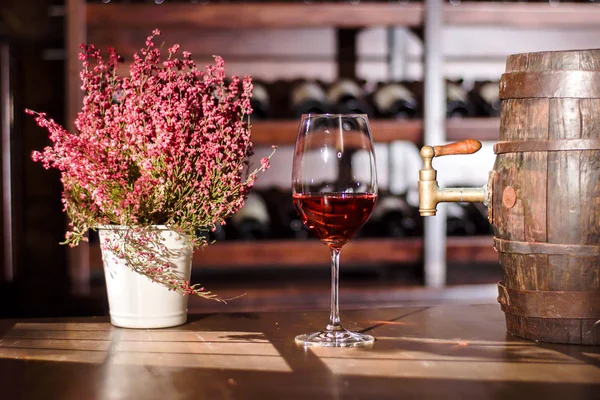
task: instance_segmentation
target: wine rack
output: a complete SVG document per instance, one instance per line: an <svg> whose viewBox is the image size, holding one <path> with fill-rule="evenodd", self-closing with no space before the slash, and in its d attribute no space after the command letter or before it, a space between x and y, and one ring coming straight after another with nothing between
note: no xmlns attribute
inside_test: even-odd
<svg viewBox="0 0 600 400"><path fill-rule="evenodd" d="M145 29L177 27L180 31L199 29L282 28L300 28L333 27L348 30L370 27L406 26L421 31L424 19L424 4L415 2L400 4L395 2L363 3L359 5L347 3L324 3L306 4L299 2L229 4L225 3L192 4L178 3L152 4L88 3L83 0L67 0L68 34L67 53L77 55L79 43L86 41L87 32L98 28ZM592 4L561 3L559 7L552 7L546 3L521 3L463 2L458 6L441 2L445 23L451 25L472 25L549 28L560 27L597 27L600 23L600 8ZM308 266L322 263L327 259L326 248L316 241L288 241L241 242L224 242L215 244L196 254L194 264L237 268L261 266ZM423 242L421 238L396 238L374 239L367 238L354 240L345 248L344 258L359 264L417 262L422 260ZM447 238L448 259L454 261L485 262L498 260L492 246L491 237ZM457 140L467 138L497 141L500 122L498 118L470 118L459 120L448 120L446 124L447 140ZM423 144L423 122L419 120L396 121L390 120L372 120L373 139L378 142L406 140L419 145ZM293 144L296 138L297 120L269 120L252 122L252 140L256 145ZM80 97L77 71L80 66L76 56L68 59L69 81L68 120L74 120ZM80 276L74 282L83 282L88 271L101 265L98 246L93 246L82 253L91 260L87 264L80 259L72 270Z"/></svg>

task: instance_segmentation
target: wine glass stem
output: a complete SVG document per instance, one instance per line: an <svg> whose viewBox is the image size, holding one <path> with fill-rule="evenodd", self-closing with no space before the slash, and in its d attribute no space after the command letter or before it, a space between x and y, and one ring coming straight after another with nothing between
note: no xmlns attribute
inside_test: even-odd
<svg viewBox="0 0 600 400"><path fill-rule="evenodd" d="M331 267L332 271L331 280L331 310L330 314L329 323L326 328L329 331L338 331L343 329L341 325L339 314L338 288L339 286L339 266L340 248L330 248L331 260Z"/></svg>

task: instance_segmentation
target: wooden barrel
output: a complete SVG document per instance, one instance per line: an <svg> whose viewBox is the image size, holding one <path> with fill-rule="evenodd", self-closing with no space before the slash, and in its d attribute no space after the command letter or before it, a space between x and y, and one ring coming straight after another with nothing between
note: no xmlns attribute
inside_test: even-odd
<svg viewBox="0 0 600 400"><path fill-rule="evenodd" d="M499 254L502 273L498 299L505 314L508 331L517 336L538 341L577 344L600 345L600 49L519 54L509 56L500 84L500 97L502 101L500 140L494 147L497 158L490 178L491 194L490 220L494 228L494 245Z"/></svg>

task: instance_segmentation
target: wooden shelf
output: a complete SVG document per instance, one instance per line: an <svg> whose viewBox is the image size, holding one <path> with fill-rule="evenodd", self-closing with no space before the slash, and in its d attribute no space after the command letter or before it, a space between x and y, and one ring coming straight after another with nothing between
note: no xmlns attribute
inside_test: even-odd
<svg viewBox="0 0 600 400"><path fill-rule="evenodd" d="M586 28L600 26L600 8L595 4L561 3L557 6L553 6L548 3L504 3L482 2L463 2L458 5L444 4L444 22L448 25L470 25L497 26L531 28Z"/></svg>
<svg viewBox="0 0 600 400"><path fill-rule="evenodd" d="M419 120L396 121L392 120L371 120L370 123L374 142L384 143L399 140L410 141L418 145L423 144L423 122ZM486 141L498 141L500 121L498 118L470 118L466 119L447 120L447 140L457 140L469 138ZM255 145L293 145L296 139L298 126L298 120L273 120L271 121L260 121L252 123L252 140Z"/></svg>
<svg viewBox="0 0 600 400"><path fill-rule="evenodd" d="M465 119L451 119L446 122L446 136L449 141L467 139L474 139L482 141L498 141L499 137L500 122L500 118L469 118Z"/></svg>
<svg viewBox="0 0 600 400"><path fill-rule="evenodd" d="M329 255L327 247L317 240L298 241L294 240L266 240L268 241L238 242L219 242L194 253L193 265L198 268L211 267L222 269L232 268L239 269L262 267L312 267L327 264ZM389 264L414 263L422 261L422 238L393 239L389 238L368 239L354 239L343 248L343 265L366 266L377 264ZM498 260L497 254L493 248L492 238L488 236L478 236L474 237L449 237L447 243L447 261L468 263L493 262ZM93 270L102 270L102 261L100 247L93 243L90 247L90 265Z"/></svg>
<svg viewBox="0 0 600 400"><path fill-rule="evenodd" d="M347 3L292 4L288 3L257 3L240 4L188 4L184 3L160 4L99 4L95 3L87 5L87 23L89 27L117 27L140 28L174 26L180 27L237 29L242 28L283 28L338 27L353 28L383 26L399 26L420 27L423 22L423 5L414 3L407 4L365 3L355 5ZM444 4L444 20L447 25L474 25L537 28L572 28L597 27L600 23L600 8L593 4L562 3L557 7L544 3L517 3L463 2L458 5Z"/></svg>
<svg viewBox="0 0 600 400"><path fill-rule="evenodd" d="M90 28L97 26L102 28L127 26L129 28L141 28L170 26L204 28L229 28L233 29L248 28L289 28L332 27L355 28L375 26L420 26L423 20L423 6L419 4L390 4L380 3L359 5L334 3L306 4L278 3L216 4L195 4L176 3L159 5L151 4L87 4L87 23Z"/></svg>
<svg viewBox="0 0 600 400"><path fill-rule="evenodd" d="M252 140L255 145L270 145L274 144L283 145L292 145L296 142L299 120L272 120L270 121L258 121L252 123ZM390 142L396 140L407 140L419 144L422 140L422 135L423 125L421 120L409 120L405 121L385 120L371 120L370 122L373 140L377 142Z"/></svg>

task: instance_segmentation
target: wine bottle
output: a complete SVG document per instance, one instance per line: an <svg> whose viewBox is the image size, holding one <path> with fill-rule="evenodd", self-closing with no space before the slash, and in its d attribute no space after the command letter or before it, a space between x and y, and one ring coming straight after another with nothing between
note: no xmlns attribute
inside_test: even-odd
<svg viewBox="0 0 600 400"><path fill-rule="evenodd" d="M252 118L256 120L262 120L266 119L270 117L270 99L269 92L266 85L260 81L254 80L253 83L253 88L251 102L252 110L253 108Z"/></svg>
<svg viewBox="0 0 600 400"><path fill-rule="evenodd" d="M482 81L480 82L476 82L470 93L470 98L474 108L475 113L480 116L491 117L499 117L501 109L501 102L499 98L499 81Z"/></svg>
<svg viewBox="0 0 600 400"><path fill-rule="evenodd" d="M390 82L379 86L372 95L372 100L377 112L377 116L384 118L401 119L411 119L417 117L418 113L418 102L413 92L404 84L397 82Z"/></svg>
<svg viewBox="0 0 600 400"><path fill-rule="evenodd" d="M473 203L452 203L448 207L447 234L450 236L463 236L486 235L492 234L492 229L487 217L487 208L481 204Z"/></svg>
<svg viewBox="0 0 600 400"><path fill-rule="evenodd" d="M226 230L223 224L216 224L214 228L209 234L209 241L221 241L227 239Z"/></svg>
<svg viewBox="0 0 600 400"><path fill-rule="evenodd" d="M393 195L395 199L387 208L382 218L385 222L386 231L388 236L397 237L396 230L401 228L402 233L407 237L423 236L423 218L420 217L418 207L412 206L407 202L407 194L402 195Z"/></svg>
<svg viewBox="0 0 600 400"><path fill-rule="evenodd" d="M293 86L290 97L291 108L295 118L297 118L304 114L322 114L330 111L330 107L328 103L326 94L322 86L317 81L301 81Z"/></svg>
<svg viewBox="0 0 600 400"><path fill-rule="evenodd" d="M227 221L222 224L219 223L215 224L214 228L208 229L201 229L196 231L196 235L200 238L202 238L209 243L216 241L221 241L227 239L228 236L226 227L227 225Z"/></svg>
<svg viewBox="0 0 600 400"><path fill-rule="evenodd" d="M373 116L373 111L369 104L365 100L364 90L360 87L356 81L349 79L340 79L331 85L328 89L327 96L328 100L333 106L336 112L344 114L366 114L370 116Z"/></svg>
<svg viewBox="0 0 600 400"><path fill-rule="evenodd" d="M293 220L299 219L292 202L292 193L288 190L284 190L279 187L274 186L260 191L261 195L269 214L270 224L270 232L269 236L274 239L288 239L296 237L296 229L290 226Z"/></svg>
<svg viewBox="0 0 600 400"><path fill-rule="evenodd" d="M311 234L310 233L301 219L293 203L291 190L279 190L278 208L282 224L277 232L282 236L275 236L281 238L289 238L301 240L305 240L311 238Z"/></svg>
<svg viewBox="0 0 600 400"><path fill-rule="evenodd" d="M361 236L368 237L390 237L399 238L413 236L417 236L419 228L415 210L412 210L406 201L405 196L390 194L380 194L380 195L373 212L369 220L361 232Z"/></svg>
<svg viewBox="0 0 600 400"><path fill-rule="evenodd" d="M231 238L241 240L249 240L264 239L268 237L270 220L268 211L264 201L260 195L256 193L250 193L247 198L243 207L230 218L229 226Z"/></svg>
<svg viewBox="0 0 600 400"><path fill-rule="evenodd" d="M459 203L449 203L447 207L447 221L446 230L447 236L473 236L476 232L475 224L468 217L468 213L464 205Z"/></svg>
<svg viewBox="0 0 600 400"><path fill-rule="evenodd" d="M467 93L460 82L456 82L448 81L446 85L447 111L447 118L464 118L473 116L473 110L472 106L469 102Z"/></svg>

